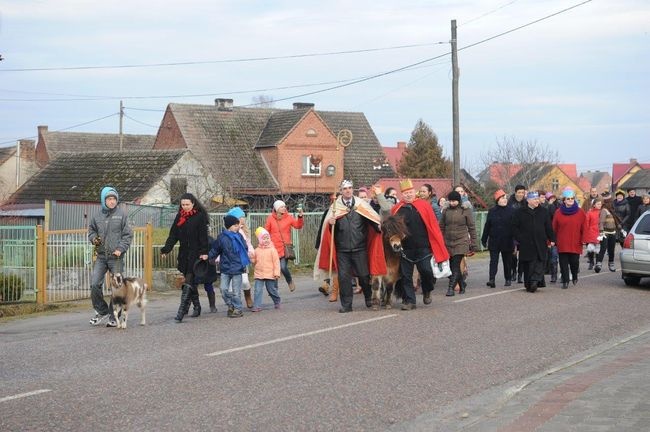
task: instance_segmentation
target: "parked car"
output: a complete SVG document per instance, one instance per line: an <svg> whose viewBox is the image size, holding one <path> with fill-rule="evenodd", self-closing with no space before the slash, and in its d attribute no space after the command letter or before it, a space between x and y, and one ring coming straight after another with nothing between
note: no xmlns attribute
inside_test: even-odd
<svg viewBox="0 0 650 432"><path fill-rule="evenodd" d="M640 216L629 232L624 241L620 257L622 277L626 285L631 286L638 285L642 277L650 277L650 209Z"/></svg>

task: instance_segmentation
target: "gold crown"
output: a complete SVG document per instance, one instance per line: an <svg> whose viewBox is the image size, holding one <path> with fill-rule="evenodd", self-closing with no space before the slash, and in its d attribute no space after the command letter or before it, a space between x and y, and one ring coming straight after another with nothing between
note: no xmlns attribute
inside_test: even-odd
<svg viewBox="0 0 650 432"><path fill-rule="evenodd" d="M401 181L400 182L400 189L402 192L413 189L414 187L411 180L409 179L405 179Z"/></svg>

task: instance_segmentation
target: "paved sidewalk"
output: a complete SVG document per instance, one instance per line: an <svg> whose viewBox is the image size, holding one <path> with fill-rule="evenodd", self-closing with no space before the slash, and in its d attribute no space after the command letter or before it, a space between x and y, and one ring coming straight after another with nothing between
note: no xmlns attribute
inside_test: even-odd
<svg viewBox="0 0 650 432"><path fill-rule="evenodd" d="M543 432L650 431L650 328L646 330L613 344L603 345L554 369L545 372L519 383L490 390L464 401L459 401L446 412L421 416L405 425L400 425L392 429L414 431L522 432L531 431Z"/></svg>

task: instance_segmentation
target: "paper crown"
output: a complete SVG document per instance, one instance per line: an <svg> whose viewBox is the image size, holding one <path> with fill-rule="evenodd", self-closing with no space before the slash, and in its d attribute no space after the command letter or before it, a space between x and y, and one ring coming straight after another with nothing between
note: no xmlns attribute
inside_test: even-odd
<svg viewBox="0 0 650 432"><path fill-rule="evenodd" d="M345 179L340 183L340 189L343 189L348 187L352 188L353 187L353 183L351 180Z"/></svg>
<svg viewBox="0 0 650 432"><path fill-rule="evenodd" d="M527 195L527 199L534 199L539 198L539 193L535 191L529 191Z"/></svg>
<svg viewBox="0 0 650 432"><path fill-rule="evenodd" d="M403 192L413 189L414 189L414 187L412 181L409 179L405 179L400 181L400 190Z"/></svg>

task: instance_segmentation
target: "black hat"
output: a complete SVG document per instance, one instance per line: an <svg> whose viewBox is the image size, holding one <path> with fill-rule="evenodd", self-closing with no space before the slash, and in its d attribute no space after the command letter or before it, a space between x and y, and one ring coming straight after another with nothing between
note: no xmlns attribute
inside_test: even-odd
<svg viewBox="0 0 650 432"><path fill-rule="evenodd" d="M199 258L195 262L193 266L193 273L196 278L206 278L204 277L208 274L209 268L209 264L208 260L203 260Z"/></svg>
<svg viewBox="0 0 650 432"><path fill-rule="evenodd" d="M226 229L228 229L232 226L236 224L239 224L240 222L239 218L236 217L231 215L226 215L224 218L224 225Z"/></svg>
<svg viewBox="0 0 650 432"><path fill-rule="evenodd" d="M447 201L456 201L460 202L461 200L461 198L460 193L459 193L455 191L451 191L448 195L447 199L449 200Z"/></svg>

